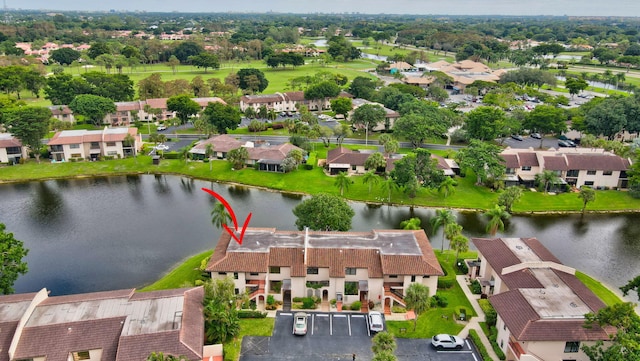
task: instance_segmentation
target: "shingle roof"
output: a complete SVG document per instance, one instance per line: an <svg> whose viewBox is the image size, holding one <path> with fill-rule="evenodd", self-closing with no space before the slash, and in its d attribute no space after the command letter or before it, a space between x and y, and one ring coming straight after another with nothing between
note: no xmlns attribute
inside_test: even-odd
<svg viewBox="0 0 640 361"><path fill-rule="evenodd" d="M565 154L568 162L568 168L574 170L591 170L614 171L628 170L628 163L622 158L618 156L597 154L592 155L584 154Z"/></svg>
<svg viewBox="0 0 640 361"><path fill-rule="evenodd" d="M226 153L234 149L240 148L244 143L228 135L223 134L212 137L199 143L191 149L190 153L197 153L204 154L208 144L211 144L214 152L222 152Z"/></svg>
<svg viewBox="0 0 640 361"><path fill-rule="evenodd" d="M544 167L546 170L550 170L565 171L570 169L567 164L566 159L562 156L545 156L543 157L544 161Z"/></svg>
<svg viewBox="0 0 640 361"><path fill-rule="evenodd" d="M327 164L337 163L342 164L347 164L359 166L364 166L367 159L371 154L365 153L356 152L350 149L342 147L338 147L333 149L332 149L327 152Z"/></svg>
<svg viewBox="0 0 640 361"><path fill-rule="evenodd" d="M329 268L330 277L344 277L346 267L367 268L371 278L380 278L384 275L440 275L444 274L437 260L424 231L388 231L382 230L370 232L309 232L309 244L307 250L307 265L304 264L304 232L276 231L272 229L248 230L241 246L230 242L231 238L226 232L222 234L207 267L208 272L267 272L269 266L292 267L292 276L299 277L306 275L306 267Z"/></svg>

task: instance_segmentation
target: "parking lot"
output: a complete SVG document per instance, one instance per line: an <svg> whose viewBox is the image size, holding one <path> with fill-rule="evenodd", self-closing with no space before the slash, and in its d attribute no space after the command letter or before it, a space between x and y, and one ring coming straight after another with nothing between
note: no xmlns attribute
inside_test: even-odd
<svg viewBox="0 0 640 361"><path fill-rule="evenodd" d="M366 315L361 313L315 312L308 312L307 325L307 334L303 336L293 336L293 312L278 312L272 336L268 337L243 337L240 361L255 361L304 359L308 361L340 360L351 361L352 355L356 353L356 360L370 360L373 356L371 349L371 340L374 335L370 332ZM451 360L470 361L481 360L478 356L474 356L474 349L467 340L464 350L458 351L437 351L431 347L429 339L397 339L398 348L395 353L399 361L419 360L434 361L447 361Z"/></svg>

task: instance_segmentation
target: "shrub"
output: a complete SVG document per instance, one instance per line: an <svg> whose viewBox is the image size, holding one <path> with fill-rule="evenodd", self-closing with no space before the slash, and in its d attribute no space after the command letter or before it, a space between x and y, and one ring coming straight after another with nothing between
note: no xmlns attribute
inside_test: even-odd
<svg viewBox="0 0 640 361"><path fill-rule="evenodd" d="M266 301L267 305L275 305L275 297L274 299L273 295L268 295Z"/></svg>
<svg viewBox="0 0 640 361"><path fill-rule="evenodd" d="M271 128L275 130L278 129L282 129L284 128L284 124L281 122L274 122L276 123L272 123L271 127L273 127Z"/></svg>
<svg viewBox="0 0 640 361"><path fill-rule="evenodd" d="M487 325L491 327L496 325L497 319L497 314L495 310L487 299L482 299L478 301L478 302L480 306L485 314L485 321Z"/></svg>
<svg viewBox="0 0 640 361"><path fill-rule="evenodd" d="M471 290L473 294L481 294L482 292L482 287L477 279L476 279L471 282L470 289Z"/></svg>
<svg viewBox="0 0 640 361"><path fill-rule="evenodd" d="M314 309L316 308L316 304L313 298L309 297L305 298L304 298L302 302L302 308L305 309Z"/></svg>
<svg viewBox="0 0 640 361"><path fill-rule="evenodd" d="M440 296L436 294L432 297L433 303L435 306L444 308L448 306L448 301L446 297L442 296Z"/></svg>
<svg viewBox="0 0 640 361"><path fill-rule="evenodd" d="M177 152L165 152L163 155L164 158L167 159L180 159L180 154Z"/></svg>
<svg viewBox="0 0 640 361"><path fill-rule="evenodd" d="M456 262L456 270L458 274L467 274L468 272L468 268L465 261L462 259L458 259Z"/></svg>
<svg viewBox="0 0 640 361"><path fill-rule="evenodd" d="M267 129L267 124L264 123L257 120L252 120L248 126L249 133L250 132L258 132L263 131Z"/></svg>
<svg viewBox="0 0 640 361"><path fill-rule="evenodd" d="M406 308L399 306L393 306L392 308L392 312L395 313L406 313Z"/></svg>
<svg viewBox="0 0 640 361"><path fill-rule="evenodd" d="M299 297L294 297L292 300L292 302L303 302L303 299L305 298Z"/></svg>
<svg viewBox="0 0 640 361"><path fill-rule="evenodd" d="M335 299L331 299L330 302L331 305L335 306L337 302L337 300Z"/></svg>
<svg viewBox="0 0 640 361"><path fill-rule="evenodd" d="M268 313L254 310L241 310L239 311L238 312L238 317L241 318L264 318L268 315L266 314Z"/></svg>
<svg viewBox="0 0 640 361"><path fill-rule="evenodd" d="M280 281L275 281L271 283L271 291L276 293L280 293L282 285L282 282Z"/></svg>
<svg viewBox="0 0 640 361"><path fill-rule="evenodd" d="M355 301L357 302L353 302L350 306L350 310L360 310L362 305L360 301Z"/></svg>
<svg viewBox="0 0 640 361"><path fill-rule="evenodd" d="M305 170L312 170L313 168L314 167L310 164L304 164L303 167Z"/></svg>
<svg viewBox="0 0 640 361"><path fill-rule="evenodd" d="M470 328L469 332L469 336L475 345L483 360L492 360L492 359L489 355L476 330Z"/></svg>
<svg viewBox="0 0 640 361"><path fill-rule="evenodd" d="M451 278L444 278L440 277L438 280L438 285L436 286L440 289L447 289L452 288L455 282L455 279Z"/></svg>

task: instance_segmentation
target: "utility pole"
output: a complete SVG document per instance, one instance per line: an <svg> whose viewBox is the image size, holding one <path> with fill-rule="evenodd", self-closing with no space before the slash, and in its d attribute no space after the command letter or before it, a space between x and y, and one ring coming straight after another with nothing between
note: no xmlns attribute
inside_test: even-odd
<svg viewBox="0 0 640 361"><path fill-rule="evenodd" d="M3 0L3 9L4 15L3 20L5 24L8 24L10 21L10 17L8 11L6 0Z"/></svg>

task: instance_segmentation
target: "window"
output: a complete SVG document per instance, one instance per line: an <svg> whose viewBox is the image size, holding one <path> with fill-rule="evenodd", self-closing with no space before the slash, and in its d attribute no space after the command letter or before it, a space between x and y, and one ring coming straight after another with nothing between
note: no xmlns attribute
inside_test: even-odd
<svg viewBox="0 0 640 361"><path fill-rule="evenodd" d="M90 358L90 352L88 351L79 351L73 353L73 357L74 361L85 360L91 359Z"/></svg>
<svg viewBox="0 0 640 361"><path fill-rule="evenodd" d="M345 270L345 274L348 275L356 275L357 268L356 270L356 268L352 268L348 267Z"/></svg>
<svg viewBox="0 0 640 361"><path fill-rule="evenodd" d="M626 171L621 171L620 174L619 178L621 179L626 178L627 178L627 174Z"/></svg>
<svg viewBox="0 0 640 361"><path fill-rule="evenodd" d="M90 144L90 148L93 149L100 149L100 146L98 142L91 142Z"/></svg>
<svg viewBox="0 0 640 361"><path fill-rule="evenodd" d="M568 341L570 342L566 342L564 352L567 353L574 353L579 352L580 344L580 342L578 341Z"/></svg>
<svg viewBox="0 0 640 361"><path fill-rule="evenodd" d="M7 154L10 155L21 154L21 148L19 147L7 147L6 150Z"/></svg>
<svg viewBox="0 0 640 361"><path fill-rule="evenodd" d="M606 176L610 176L612 175L612 171L603 171L603 175Z"/></svg>
<svg viewBox="0 0 640 361"><path fill-rule="evenodd" d="M249 274L251 275L249 276L257 276L260 274L256 272L255 273L253 272Z"/></svg>
<svg viewBox="0 0 640 361"><path fill-rule="evenodd" d="M356 171L356 167L358 167L356 165L352 165L351 168L353 171Z"/></svg>
<svg viewBox="0 0 640 361"><path fill-rule="evenodd" d="M567 171L567 177L578 177L579 175L579 170L571 170Z"/></svg>
<svg viewBox="0 0 640 361"><path fill-rule="evenodd" d="M269 269L269 273L276 274L280 274L280 267L278 266L271 266Z"/></svg>
<svg viewBox="0 0 640 361"><path fill-rule="evenodd" d="M587 173L587 175L596 175L596 170L588 170Z"/></svg>
<svg viewBox="0 0 640 361"><path fill-rule="evenodd" d="M593 186L594 184L594 182L592 181L585 181L584 184L586 186Z"/></svg>
<svg viewBox="0 0 640 361"><path fill-rule="evenodd" d="M319 272L318 268L316 267L308 267L307 270L307 274L313 275L317 275Z"/></svg>
<svg viewBox="0 0 640 361"><path fill-rule="evenodd" d="M233 277L236 281L238 278L238 273L236 272L233 273Z"/></svg>
<svg viewBox="0 0 640 361"><path fill-rule="evenodd" d="M218 272L218 275L226 276L227 273L225 272Z"/></svg>
<svg viewBox="0 0 640 361"><path fill-rule="evenodd" d="M106 146L111 147L117 146L116 145L116 143L114 142L108 142L107 141Z"/></svg>
<svg viewBox="0 0 640 361"><path fill-rule="evenodd" d="M80 148L80 144L70 144L70 149L78 149Z"/></svg>
<svg viewBox="0 0 640 361"><path fill-rule="evenodd" d="M522 166L521 169L523 171L531 171L531 166Z"/></svg>
<svg viewBox="0 0 640 361"><path fill-rule="evenodd" d="M411 282L415 282L416 281L416 277L417 276L413 275L411 277Z"/></svg>
<svg viewBox="0 0 640 361"><path fill-rule="evenodd" d="M396 275L389 275L389 278L395 279L399 277Z"/></svg>
<svg viewBox="0 0 640 361"><path fill-rule="evenodd" d="M345 295L357 295L358 293L358 282L345 282L344 291Z"/></svg>

